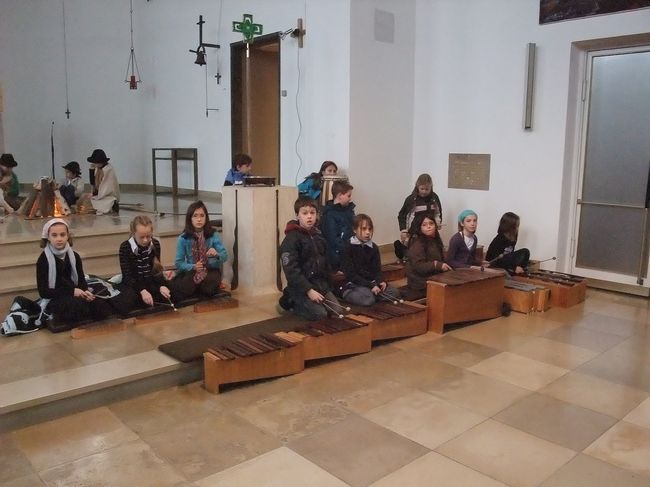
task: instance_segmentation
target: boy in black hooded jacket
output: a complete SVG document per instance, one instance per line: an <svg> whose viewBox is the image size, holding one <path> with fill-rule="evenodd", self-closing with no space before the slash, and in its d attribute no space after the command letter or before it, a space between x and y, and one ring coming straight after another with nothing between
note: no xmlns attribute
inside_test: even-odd
<svg viewBox="0 0 650 487"><path fill-rule="evenodd" d="M285 229L285 237L280 247L282 265L288 284L284 291L279 303L284 310L292 309L297 314L311 320L323 319L327 317L328 310L336 313L339 306L336 298L332 293L328 278L330 271L330 267L326 259L326 243L320 232L316 227L317 217L317 205L314 200L307 198L299 198L294 205L296 220L289 221Z"/></svg>

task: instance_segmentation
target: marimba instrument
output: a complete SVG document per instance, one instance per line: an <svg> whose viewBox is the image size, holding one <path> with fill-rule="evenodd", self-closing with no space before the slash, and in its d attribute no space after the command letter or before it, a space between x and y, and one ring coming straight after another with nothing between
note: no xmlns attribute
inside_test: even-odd
<svg viewBox="0 0 650 487"><path fill-rule="evenodd" d="M511 279L505 280L504 301L509 304L512 310L520 313L542 312L547 310L550 306L550 289L544 286L516 281Z"/></svg>
<svg viewBox="0 0 650 487"><path fill-rule="evenodd" d="M276 178L271 176L243 176L243 186L275 186Z"/></svg>
<svg viewBox="0 0 650 487"><path fill-rule="evenodd" d="M501 315L504 293L505 271L488 269L484 271L466 268L454 270L434 275L427 282L427 307L428 329L437 333L443 333L445 324L494 318Z"/></svg>
<svg viewBox="0 0 650 487"><path fill-rule="evenodd" d="M208 391L218 393L221 384L295 374L303 370L305 361L309 360L368 352L371 348L370 328L366 324L346 319L329 318L322 320L308 323L287 331L279 331L272 333L261 333L252 336L239 338L229 343L209 348L204 354L205 387Z"/></svg>
<svg viewBox="0 0 650 487"><path fill-rule="evenodd" d="M400 262L385 264L381 266L381 271L383 279L387 282L395 281L406 278L405 269L405 265Z"/></svg>
<svg viewBox="0 0 650 487"><path fill-rule="evenodd" d="M352 314L346 315L346 318L362 323L369 324L371 331L371 339L374 341L395 338L408 337L426 333L427 327L426 306L411 302L399 303L378 302L369 307L354 307Z"/></svg>
<svg viewBox="0 0 650 487"><path fill-rule="evenodd" d="M550 288L550 307L570 307L585 300L587 281L584 277L553 271L542 270L530 272L522 276L514 276L515 280L523 282L541 285Z"/></svg>

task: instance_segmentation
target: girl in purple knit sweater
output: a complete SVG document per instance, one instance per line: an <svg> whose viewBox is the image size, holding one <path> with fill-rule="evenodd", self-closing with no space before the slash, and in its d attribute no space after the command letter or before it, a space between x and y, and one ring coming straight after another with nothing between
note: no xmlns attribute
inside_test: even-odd
<svg viewBox="0 0 650 487"><path fill-rule="evenodd" d="M486 263L477 258L476 253L478 241L475 234L477 227L477 214L472 210L465 210L458 216L458 232L452 236L449 242L446 261L448 265L455 269L468 267L485 265Z"/></svg>

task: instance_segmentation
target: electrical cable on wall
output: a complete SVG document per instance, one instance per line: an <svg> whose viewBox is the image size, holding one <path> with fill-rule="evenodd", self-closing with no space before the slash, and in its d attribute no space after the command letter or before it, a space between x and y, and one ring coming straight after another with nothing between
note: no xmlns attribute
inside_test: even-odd
<svg viewBox="0 0 650 487"><path fill-rule="evenodd" d="M298 177L303 164L303 160L299 150L299 143L302 133L302 122L299 107L299 99L301 75L300 62L300 50L302 47L302 36L304 36L304 31L296 33L300 42L297 51L297 86L295 98L295 104L296 112L299 128L295 144L295 151L299 161L299 165L296 171L294 181L297 186L298 183ZM304 13L305 25L307 21L307 2L305 0L304 5ZM299 20L299 30L301 26L300 21Z"/></svg>

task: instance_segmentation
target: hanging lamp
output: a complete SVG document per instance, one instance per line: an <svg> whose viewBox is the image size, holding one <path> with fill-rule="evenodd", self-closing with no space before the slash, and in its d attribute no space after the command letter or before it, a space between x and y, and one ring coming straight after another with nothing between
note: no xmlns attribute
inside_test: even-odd
<svg viewBox="0 0 650 487"><path fill-rule="evenodd" d="M129 84L129 89L136 90L138 83L142 82L140 75L135 53L134 49L133 34L133 0L130 0L130 53L124 82Z"/></svg>

